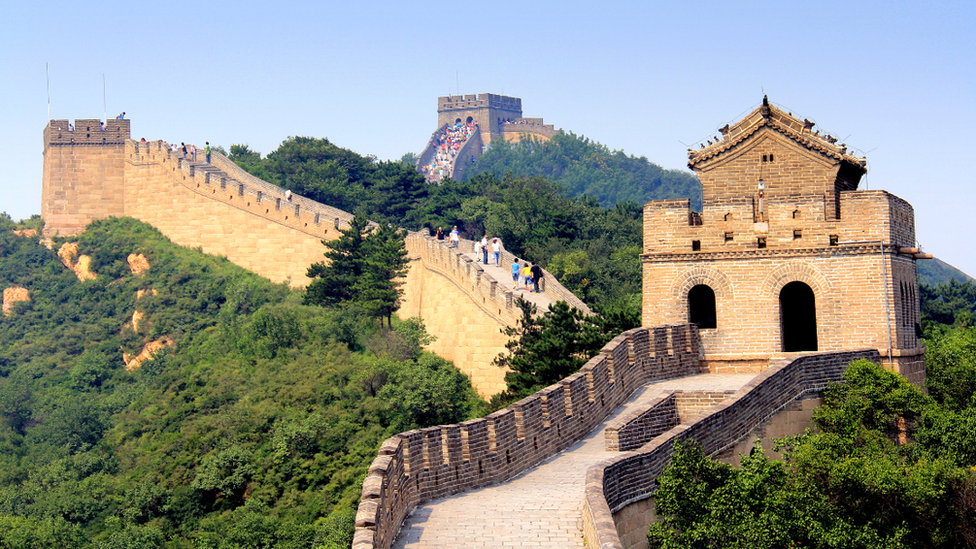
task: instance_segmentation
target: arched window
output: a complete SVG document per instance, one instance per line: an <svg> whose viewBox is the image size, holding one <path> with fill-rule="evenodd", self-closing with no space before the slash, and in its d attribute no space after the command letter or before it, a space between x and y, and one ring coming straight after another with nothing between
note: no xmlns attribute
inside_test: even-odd
<svg viewBox="0 0 976 549"><path fill-rule="evenodd" d="M708 285L700 284L692 287L688 294L689 322L696 325L701 329L714 329L717 325L715 293Z"/></svg>
<svg viewBox="0 0 976 549"><path fill-rule="evenodd" d="M473 123L473 117L469 116L466 120L466 124L470 124Z"/></svg>
<svg viewBox="0 0 976 549"><path fill-rule="evenodd" d="M815 295L811 288L803 282L793 281L784 286L779 295L782 342L783 352L818 351L816 310Z"/></svg>

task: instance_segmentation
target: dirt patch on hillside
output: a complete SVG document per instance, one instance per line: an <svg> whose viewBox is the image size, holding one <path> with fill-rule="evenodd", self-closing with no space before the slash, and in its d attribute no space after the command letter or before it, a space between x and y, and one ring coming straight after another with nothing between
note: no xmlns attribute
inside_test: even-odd
<svg viewBox="0 0 976 549"><path fill-rule="evenodd" d="M162 350L166 347L171 347L175 344L169 337L147 343L139 354L134 357L128 353L123 352L123 360L126 366L126 370L130 372L138 369L144 361L151 359L154 355Z"/></svg>
<svg viewBox="0 0 976 549"><path fill-rule="evenodd" d="M143 276L145 272L149 270L150 266L149 262L143 254L130 254L127 259L131 272L138 276Z"/></svg>
<svg viewBox="0 0 976 549"><path fill-rule="evenodd" d="M63 244L58 252L58 255L65 266L74 272L80 281L95 280L96 274L90 271L90 266L91 258L86 255L78 256L78 250L77 243L71 242Z"/></svg>
<svg viewBox="0 0 976 549"><path fill-rule="evenodd" d="M3 294L2 312L4 316L8 316L11 314L14 304L18 302L30 301L29 292L26 288L20 287L11 287L4 289Z"/></svg>

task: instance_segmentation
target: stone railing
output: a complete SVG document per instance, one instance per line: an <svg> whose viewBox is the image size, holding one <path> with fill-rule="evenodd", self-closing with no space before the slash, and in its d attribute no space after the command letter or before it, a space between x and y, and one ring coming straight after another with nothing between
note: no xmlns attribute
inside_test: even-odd
<svg viewBox="0 0 976 549"><path fill-rule="evenodd" d="M673 441L693 439L700 444L707 455L714 455L732 447L755 428L769 420L774 414L806 394L820 392L830 383L840 381L849 362L863 358L879 362L881 357L876 350L857 351L806 355L793 359L782 359L723 402L698 419L680 424L655 437L637 450L608 459L590 468L587 473L583 518L585 542L589 546L604 549L624 549L613 515L629 505L652 497L656 487L656 479L670 460Z"/></svg>
<svg viewBox="0 0 976 549"><path fill-rule="evenodd" d="M406 516L422 502L505 481L565 449L589 432L637 389L650 381L700 373L698 329L688 324L629 330L611 341L577 373L510 406L484 417L459 424L432 427L398 434L383 443L366 477L356 518L355 549L388 549L392 544Z"/></svg>

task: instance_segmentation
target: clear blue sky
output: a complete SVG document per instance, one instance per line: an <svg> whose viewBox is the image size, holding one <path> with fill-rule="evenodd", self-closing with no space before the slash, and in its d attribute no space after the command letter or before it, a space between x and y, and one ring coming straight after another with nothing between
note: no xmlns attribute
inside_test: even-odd
<svg viewBox="0 0 976 549"><path fill-rule="evenodd" d="M976 276L973 145L966 145L976 126L976 2L737 2L427 2L208 2L5 2L0 20L0 93L4 121L0 134L0 209L20 220L40 211L43 129L48 115L45 63L50 65L51 118L93 118L103 116L103 73L109 118L124 110L132 120L133 137L223 145L245 144L266 155L289 136L323 137L357 152L388 160L423 148L436 124L436 97L449 94L496 93L522 97L524 114L671 168L686 169L686 146L716 134L718 128L756 107L765 91L772 102L817 124L869 158L868 188L888 190L914 204L919 244L940 258Z"/></svg>

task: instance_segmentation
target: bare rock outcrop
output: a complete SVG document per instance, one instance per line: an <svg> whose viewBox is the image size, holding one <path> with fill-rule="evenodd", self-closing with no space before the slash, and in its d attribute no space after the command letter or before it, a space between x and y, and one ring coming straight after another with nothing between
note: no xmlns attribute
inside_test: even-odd
<svg viewBox="0 0 976 549"><path fill-rule="evenodd" d="M154 355L162 350L166 347L172 347L174 344L173 340L167 337L147 343L138 355L133 356L123 351L123 359L127 371L131 372L137 370L144 361L151 359Z"/></svg>
<svg viewBox="0 0 976 549"><path fill-rule="evenodd" d="M86 255L78 255L78 250L77 243L70 242L62 245L58 252L58 255L65 266L73 271L81 281L94 280L97 275L90 270L90 264L91 258Z"/></svg>
<svg viewBox="0 0 976 549"><path fill-rule="evenodd" d="M30 301L29 292L26 288L20 287L11 287L4 289L3 294L2 312L4 316L9 316L13 309L14 304L18 302Z"/></svg>
<svg viewBox="0 0 976 549"><path fill-rule="evenodd" d="M146 257L142 254L133 254L128 254L127 260L132 273L138 276L143 276L145 272L149 270L150 265Z"/></svg>

